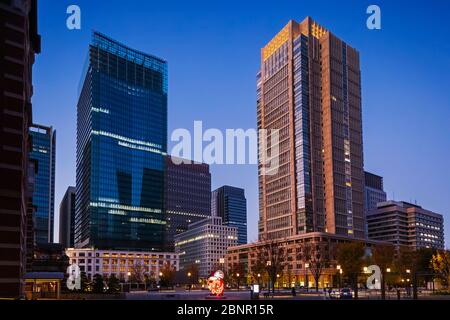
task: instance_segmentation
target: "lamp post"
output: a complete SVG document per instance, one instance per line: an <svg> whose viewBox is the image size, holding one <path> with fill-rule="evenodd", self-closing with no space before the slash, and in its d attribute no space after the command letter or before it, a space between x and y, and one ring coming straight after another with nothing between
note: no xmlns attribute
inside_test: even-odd
<svg viewBox="0 0 450 320"><path fill-rule="evenodd" d="M276 275L277 279L277 283L278 291L280 291L280 286L279 281L280 275L278 274Z"/></svg>
<svg viewBox="0 0 450 320"><path fill-rule="evenodd" d="M309 290L309 286L308 275L307 270L309 267L309 263L305 263L305 285L307 293Z"/></svg>
<svg viewBox="0 0 450 320"><path fill-rule="evenodd" d="M338 266L336 267L339 273L339 289L341 289L341 280L342 270L340 265L336 265Z"/></svg>
<svg viewBox="0 0 450 320"><path fill-rule="evenodd" d="M239 289L240 285L240 277L239 279L240 275L239 273L236 273L237 280L237 284L238 292L240 288Z"/></svg>
<svg viewBox="0 0 450 320"><path fill-rule="evenodd" d="M192 274L193 273L189 272L187 274L189 281L189 293L191 290L192 285L192 281L191 278Z"/></svg>
<svg viewBox="0 0 450 320"><path fill-rule="evenodd" d="M261 274L259 272L257 275L258 281L258 285L262 285L260 283Z"/></svg>

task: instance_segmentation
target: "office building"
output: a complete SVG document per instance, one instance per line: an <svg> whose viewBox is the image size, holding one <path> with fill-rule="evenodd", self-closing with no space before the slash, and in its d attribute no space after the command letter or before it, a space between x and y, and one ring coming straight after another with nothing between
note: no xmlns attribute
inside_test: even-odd
<svg viewBox="0 0 450 320"><path fill-rule="evenodd" d="M180 162L184 159L173 158L167 155L166 160L166 189L165 193L166 199L166 234L165 238L166 250L170 251L174 251L174 236L188 229L189 224L205 219L211 215L211 176L208 164L189 162Z"/></svg>
<svg viewBox="0 0 450 320"><path fill-rule="evenodd" d="M32 144L32 148L30 154L30 159L34 160L36 165L35 183L33 193L34 219L34 237L37 245L51 243L54 241L54 209L55 187L56 133L53 128L35 124L30 127L30 133Z"/></svg>
<svg viewBox="0 0 450 320"><path fill-rule="evenodd" d="M76 187L70 186L66 191L62 200L60 204L59 211L59 243L65 248L74 248L74 238L75 216L75 199Z"/></svg>
<svg viewBox="0 0 450 320"><path fill-rule="evenodd" d="M66 254L69 258L71 264L75 264L79 266L81 272L85 272L87 277L92 280L95 274L99 274L106 278L114 274L116 278L123 282L128 282L135 272L139 269L145 275L159 282L161 275L159 274L169 267L175 271L179 270L179 259L178 255L171 252L135 251L105 250L101 250L90 248L80 249L72 248L67 248Z"/></svg>
<svg viewBox="0 0 450 320"><path fill-rule="evenodd" d="M159 58L130 48L97 32L94 31L88 54L88 60L82 78L77 109L77 157L76 182L75 246L80 249L93 247L101 249L160 251L163 246L163 233L165 229L164 196L164 171L167 148L167 63Z"/></svg>
<svg viewBox="0 0 450 320"><path fill-rule="evenodd" d="M257 76L257 121L259 129L279 130L279 143L271 144L270 130L266 142L259 145L259 153L263 163L269 159L266 155L279 158L279 166L269 171L263 166L259 166L259 186L260 206L259 239L279 239L309 232L324 232L359 239L365 239L363 156L360 67L358 51L313 20L308 17L300 23L291 20L261 51L261 69ZM277 151L275 145L279 148L277 155L271 153Z"/></svg>
<svg viewBox="0 0 450 320"><path fill-rule="evenodd" d="M247 209L244 189L228 186L223 186L213 191L211 197L211 210L212 216L221 217L224 225L237 228L238 232L238 244L247 244Z"/></svg>
<svg viewBox="0 0 450 320"><path fill-rule="evenodd" d="M312 232L276 240L263 240L253 243L232 247L228 249L225 259L225 270L229 273L234 271L237 266L241 271L244 277L251 277L253 281L257 281L260 285L269 286L270 282L266 272L262 272L261 266L265 266L270 261L280 259L279 270L279 276L275 287L284 287L282 288L297 286L315 288L314 271L320 266L322 261L321 273L318 282L318 288L337 287L340 285L338 274L337 248L339 244L351 242L356 240L344 235L316 232ZM389 243L372 240L367 240L359 239L365 246L368 254L374 245L389 245ZM307 258L304 251L313 252L320 252L320 258L312 258L315 262L313 267L311 257ZM320 251L314 251L315 246ZM276 258L270 258L272 253ZM308 245L310 249L305 249Z"/></svg>
<svg viewBox="0 0 450 320"><path fill-rule="evenodd" d="M396 246L408 246L415 249L422 248L445 249L444 238L444 225L443 216L423 208L417 205L405 202L387 201L388 202L378 203L377 209L368 212L367 218L368 226L368 235L369 239L389 242Z"/></svg>
<svg viewBox="0 0 450 320"><path fill-rule="evenodd" d="M184 270L189 268L193 265L197 265L200 278L207 278L214 272L225 267L225 257L228 248L232 247L237 245L237 228L223 225L221 217L210 217L201 221L194 223L189 226L188 230L175 236L175 252L179 254L180 264L180 270Z"/></svg>
<svg viewBox="0 0 450 320"><path fill-rule="evenodd" d="M383 188L383 179L382 177L369 172L364 172L365 182L365 186L364 190L365 196L364 205L364 209L366 213L375 209L377 209L377 204L382 202L386 202L387 198L386 193Z"/></svg>
<svg viewBox="0 0 450 320"><path fill-rule="evenodd" d="M0 139L0 275L0 297L20 297L24 292L24 276L26 265L27 229L27 223L32 221L33 210L31 205L31 194L29 189L28 172L32 170L29 161L29 152L31 144L29 133L29 128L32 123L32 109L31 98L33 94L32 77L32 69L35 59L35 54L40 53L40 38L37 28L37 0L25 0L19 1L5 0L0 2Z"/></svg>

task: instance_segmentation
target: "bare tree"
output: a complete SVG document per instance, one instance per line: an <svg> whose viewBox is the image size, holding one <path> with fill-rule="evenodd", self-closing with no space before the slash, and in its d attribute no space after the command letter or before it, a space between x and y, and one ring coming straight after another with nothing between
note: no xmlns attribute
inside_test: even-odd
<svg viewBox="0 0 450 320"><path fill-rule="evenodd" d="M302 244L301 258L304 264L309 264L309 269L314 279L316 292L318 291L319 285L319 281L324 271L328 266L330 262L330 247L328 243L324 242L311 241Z"/></svg>
<svg viewBox="0 0 450 320"><path fill-rule="evenodd" d="M395 249L393 245L377 245L372 248L372 258L375 264L380 267L381 275L381 296L382 300L385 300L386 290L385 280L386 276L387 269L391 267L394 260Z"/></svg>
<svg viewBox="0 0 450 320"><path fill-rule="evenodd" d="M283 241L281 240L276 241L272 239L262 240L260 245L257 248L257 263L262 269L265 265L265 270L268 274L270 283L269 286L269 292L271 286L273 292L275 292L275 283L280 275L283 271L285 267L287 259L287 250L283 245Z"/></svg>
<svg viewBox="0 0 450 320"><path fill-rule="evenodd" d="M355 294L355 298L358 299L358 276L362 269L364 263L365 249L365 245L361 242L357 242L353 241L353 242L344 243L340 243L337 248L337 259L342 268L343 272L349 279L353 287Z"/></svg>
<svg viewBox="0 0 450 320"><path fill-rule="evenodd" d="M144 268L140 262L137 262L131 266L130 271L131 275L130 276L130 282L135 283L143 283L145 279L144 272L145 274L145 272Z"/></svg>

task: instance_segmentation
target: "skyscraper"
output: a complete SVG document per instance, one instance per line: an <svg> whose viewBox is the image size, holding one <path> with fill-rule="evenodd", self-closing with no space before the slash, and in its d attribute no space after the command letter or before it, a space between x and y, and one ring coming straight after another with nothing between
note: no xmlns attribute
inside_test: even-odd
<svg viewBox="0 0 450 320"><path fill-rule="evenodd" d="M279 239L299 234L313 232L325 232L353 238L365 238L365 225L363 208L364 194L363 157L359 52L308 17L300 23L291 20L261 51L261 69L257 75L257 120L259 129L279 129L279 171L273 175L265 175L263 170L259 167L260 218L259 223L259 238ZM271 154L272 144L267 143L264 150L259 150L261 154Z"/></svg>
<svg viewBox="0 0 450 320"><path fill-rule="evenodd" d="M228 186L222 186L212 192L211 201L211 214L215 217L221 217L224 225L237 228L238 234L238 244L247 244L247 209L244 189Z"/></svg>
<svg viewBox="0 0 450 320"><path fill-rule="evenodd" d="M29 189L28 172L33 170L28 157L30 145L29 128L32 123L32 109L31 98L33 94L32 79L32 68L35 58L35 54L40 53L40 37L37 31L37 0L31 0L15 1L9 0L0 1L0 148L0 283L0 297L19 297L23 292L24 284L23 277L26 265L27 229L27 221L31 223L32 219L31 193Z"/></svg>
<svg viewBox="0 0 450 320"><path fill-rule="evenodd" d="M74 238L75 216L75 200L76 188L72 186L69 186L60 204L59 211L59 243L63 245L66 248L74 248Z"/></svg>
<svg viewBox="0 0 450 320"><path fill-rule="evenodd" d="M161 250L165 226L164 207L164 159L167 149L167 63L160 58L134 50L95 31L90 45L86 68L83 75L77 110L77 154L76 187L75 247L95 247L99 249L134 250Z"/></svg>
<svg viewBox="0 0 450 320"><path fill-rule="evenodd" d="M52 243L54 240L54 207L55 187L56 133L53 128L35 124L30 127L30 135L32 139L32 148L30 154L30 159L34 160L36 165L35 184L33 194L33 205L35 209L34 214L34 236L36 244L41 244Z"/></svg>
<svg viewBox="0 0 450 320"><path fill-rule="evenodd" d="M189 224L205 219L211 215L211 176L208 164L200 163L174 163L171 156L166 156L166 189L165 193L166 199L166 234L165 239L166 249L170 251L174 251L174 236L188 229Z"/></svg>
<svg viewBox="0 0 450 320"><path fill-rule="evenodd" d="M383 188L383 177L364 171L365 182L365 186L364 190L365 196L364 205L364 209L366 213L372 210L377 209L377 204L382 202L386 202L387 198L386 193Z"/></svg>

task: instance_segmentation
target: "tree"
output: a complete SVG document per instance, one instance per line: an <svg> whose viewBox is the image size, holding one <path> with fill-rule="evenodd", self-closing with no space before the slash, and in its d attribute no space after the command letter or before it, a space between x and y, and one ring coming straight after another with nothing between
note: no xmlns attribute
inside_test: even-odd
<svg viewBox="0 0 450 320"><path fill-rule="evenodd" d="M234 263L231 265L231 269L228 276L229 276L230 280L237 285L238 290L242 279L245 279L246 275L246 272L245 267L243 263Z"/></svg>
<svg viewBox="0 0 450 320"><path fill-rule="evenodd" d="M194 264L190 264L186 269L186 273L188 277L189 285L191 285L195 283L198 283L199 275L199 271L198 264L192 263Z"/></svg>
<svg viewBox="0 0 450 320"><path fill-rule="evenodd" d="M266 240L262 240L262 244L257 247L257 258L258 260L257 264L264 265L270 281L269 288L269 292L271 286L273 294L275 291L275 283L278 278L282 274L286 264L287 258L287 252L284 246L282 239L277 241L272 239L268 239Z"/></svg>
<svg viewBox="0 0 450 320"><path fill-rule="evenodd" d="M111 293L116 293L120 292L120 283L119 279L114 275L116 274L111 274L107 281L108 287L108 292Z"/></svg>
<svg viewBox="0 0 450 320"><path fill-rule="evenodd" d="M92 284L88 278L85 272L81 272L80 276L81 278L81 292L91 292L92 290Z"/></svg>
<svg viewBox="0 0 450 320"><path fill-rule="evenodd" d="M381 275L381 296L382 300L385 300L386 289L385 286L387 269L391 267L393 263L394 259L395 250L392 245L377 245L372 248L372 258L374 263L380 267Z"/></svg>
<svg viewBox="0 0 450 320"><path fill-rule="evenodd" d="M330 248L328 243L322 242L311 241L302 244L302 250L300 254L302 260L304 264L309 263L309 269L314 279L316 292L318 292L320 278L325 268L329 266L330 260Z"/></svg>
<svg viewBox="0 0 450 320"><path fill-rule="evenodd" d="M144 281L147 287L154 287L156 284L156 277L154 271L150 271L150 273L145 273L144 276Z"/></svg>
<svg viewBox="0 0 450 320"><path fill-rule="evenodd" d="M337 259L339 264L340 264L344 274L347 276L352 286L355 293L355 299L358 299L358 276L361 271L363 267L365 252L365 245L361 242L354 242L342 243L338 244L337 249Z"/></svg>
<svg viewBox="0 0 450 320"><path fill-rule="evenodd" d="M145 279L144 274L144 268L141 263L137 262L130 268L130 273L131 273L129 282L134 283L143 283Z"/></svg>
<svg viewBox="0 0 450 320"><path fill-rule="evenodd" d="M101 274L95 274L93 278L93 291L96 293L103 293L104 291L104 280Z"/></svg>
<svg viewBox="0 0 450 320"><path fill-rule="evenodd" d="M450 284L450 251L448 250L441 250L432 255L431 264L434 271L441 276L447 288L449 288Z"/></svg>
<svg viewBox="0 0 450 320"><path fill-rule="evenodd" d="M160 271L160 286L163 287L170 287L173 285L175 278L176 272L175 267L171 266L172 265L168 262L167 262Z"/></svg>
<svg viewBox="0 0 450 320"><path fill-rule="evenodd" d="M413 292L413 299L418 299L417 290L417 275L419 271L418 267L418 263L420 260L420 252L409 247L400 247L398 255L396 264L400 275L402 279L406 278L408 284L412 279Z"/></svg>

